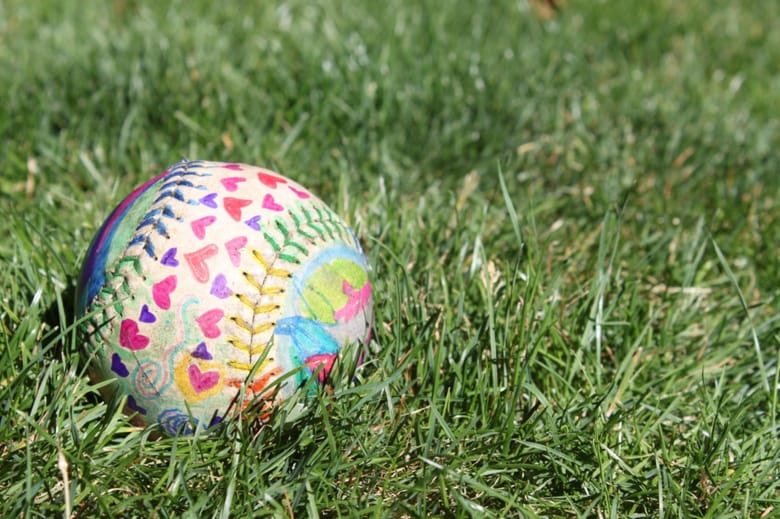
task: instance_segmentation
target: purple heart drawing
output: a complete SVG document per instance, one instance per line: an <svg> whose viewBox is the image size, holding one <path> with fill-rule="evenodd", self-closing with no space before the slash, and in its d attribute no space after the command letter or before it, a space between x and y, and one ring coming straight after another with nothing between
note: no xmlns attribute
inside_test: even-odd
<svg viewBox="0 0 780 519"><path fill-rule="evenodd" d="M260 231L260 223L261 215L257 215L245 221L244 223L252 229L256 231Z"/></svg>
<svg viewBox="0 0 780 519"><path fill-rule="evenodd" d="M198 358L204 360L212 360L213 357L207 348L205 342L201 342L196 346L195 350L191 353L192 357Z"/></svg>
<svg viewBox="0 0 780 519"><path fill-rule="evenodd" d="M132 395L128 395L127 400L127 406L131 409L139 413L140 414L147 414L147 410L143 407L140 406Z"/></svg>
<svg viewBox="0 0 780 519"><path fill-rule="evenodd" d="M161 259L161 264L168 266L175 267L179 265L179 262L176 257L177 252L177 248L173 247L164 253Z"/></svg>
<svg viewBox="0 0 780 519"><path fill-rule="evenodd" d="M123 362L120 356L116 353L112 354L111 370L121 377L126 377L129 375L129 371L127 367Z"/></svg>
<svg viewBox="0 0 780 519"><path fill-rule="evenodd" d="M149 309L148 305L144 304L141 309L139 317L140 322L148 323L152 323L156 321L156 317Z"/></svg>
<svg viewBox="0 0 780 519"><path fill-rule="evenodd" d="M199 201L201 204L211 208L217 208L217 204L215 200L217 193L210 193L199 199Z"/></svg>
<svg viewBox="0 0 780 519"><path fill-rule="evenodd" d="M220 273L215 278L210 291L211 294L221 299L225 299L233 294L232 290L227 286L227 281L225 275Z"/></svg>

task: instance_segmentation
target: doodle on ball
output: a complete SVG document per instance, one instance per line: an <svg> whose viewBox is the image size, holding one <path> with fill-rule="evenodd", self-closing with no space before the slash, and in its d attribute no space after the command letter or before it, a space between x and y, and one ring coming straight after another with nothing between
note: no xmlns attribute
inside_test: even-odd
<svg viewBox="0 0 780 519"><path fill-rule="evenodd" d="M366 344L370 337L373 316L371 287L366 259L351 229L328 206L299 184L268 169L242 164L184 160L137 188L110 215L96 235L85 258L79 281L77 303L79 315L85 315L86 345L92 357L92 377L98 380L113 379L108 391L127 395L127 410L140 425L157 424L170 435L191 433L198 427L210 427L260 398L270 405L288 397L316 373L322 383L344 346Z"/></svg>

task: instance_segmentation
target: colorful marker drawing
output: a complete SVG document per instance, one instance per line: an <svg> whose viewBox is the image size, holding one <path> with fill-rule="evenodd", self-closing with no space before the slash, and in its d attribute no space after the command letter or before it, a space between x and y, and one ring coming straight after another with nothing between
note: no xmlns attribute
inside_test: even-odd
<svg viewBox="0 0 780 519"><path fill-rule="evenodd" d="M114 393L127 394L128 409L142 425L157 423L169 434L192 433L196 427L209 427L255 400L286 399L315 373L323 383L344 345L368 342L373 318L371 287L366 259L352 231L325 204L300 185L268 170L250 165L183 161L136 189L114 210L96 235L85 258L79 283L78 303L82 314L91 316L86 327L88 349L94 354L95 377L101 379L115 378ZM278 378L281 382L270 397L269 389Z"/></svg>

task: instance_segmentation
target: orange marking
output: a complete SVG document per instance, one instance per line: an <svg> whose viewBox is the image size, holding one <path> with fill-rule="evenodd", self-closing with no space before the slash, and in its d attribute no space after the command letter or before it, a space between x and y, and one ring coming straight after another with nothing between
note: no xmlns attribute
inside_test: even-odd
<svg viewBox="0 0 780 519"><path fill-rule="evenodd" d="M281 372L281 368L277 367L268 371L258 378L249 383L243 379L235 378L226 380L227 385L239 389L246 382L246 390L241 408L243 410L256 399L270 400L271 395L263 394L272 377L278 376ZM260 418L265 418L265 415Z"/></svg>

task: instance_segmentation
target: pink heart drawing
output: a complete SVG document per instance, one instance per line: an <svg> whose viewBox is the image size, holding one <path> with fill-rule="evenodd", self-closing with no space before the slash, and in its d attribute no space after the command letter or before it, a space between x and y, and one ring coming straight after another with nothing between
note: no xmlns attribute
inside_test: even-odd
<svg viewBox="0 0 780 519"><path fill-rule="evenodd" d="M214 281L210 291L210 293L218 298L223 299L227 298L233 294L232 290L227 286L227 281L225 275L221 273L214 278Z"/></svg>
<svg viewBox="0 0 780 519"><path fill-rule="evenodd" d="M306 191L297 189L292 186L289 186L290 190L300 199L307 199L312 195Z"/></svg>
<svg viewBox="0 0 780 519"><path fill-rule="evenodd" d="M313 373L322 367L318 374L318 382L324 384L327 380L329 374L337 357L337 354L316 354L306 358L306 363Z"/></svg>
<svg viewBox="0 0 780 519"><path fill-rule="evenodd" d="M268 173L262 172L258 172L257 176L261 183L265 185L270 188L275 189L278 183L286 184L288 182L282 178Z"/></svg>
<svg viewBox="0 0 780 519"><path fill-rule="evenodd" d="M236 267L240 265L240 249L246 245L248 240L246 236L240 236L235 238L234 238L225 243L226 248L231 262Z"/></svg>
<svg viewBox="0 0 780 519"><path fill-rule="evenodd" d="M227 191L235 192L238 188L238 183L245 182L247 178L239 177L229 177L220 179L220 181Z"/></svg>
<svg viewBox="0 0 780 519"><path fill-rule="evenodd" d="M204 217L192 221L190 224L192 230L196 237L202 240L205 236L205 227L212 225L216 221L216 217L212 215Z"/></svg>
<svg viewBox="0 0 780 519"><path fill-rule="evenodd" d="M170 308L171 301L170 300L170 295L175 289L177 285L177 279L176 275L171 275L156 283L153 285L152 290L153 299L159 308L166 310Z"/></svg>
<svg viewBox="0 0 780 519"><path fill-rule="evenodd" d="M161 259L161 264L168 266L175 267L179 265L179 263L176 257L177 252L177 248L173 247L164 253Z"/></svg>
<svg viewBox="0 0 780 519"><path fill-rule="evenodd" d="M219 371L212 371L202 372L196 364L189 365L187 370L190 382L196 393L201 393L214 387L218 384L220 376Z"/></svg>
<svg viewBox="0 0 780 519"><path fill-rule="evenodd" d="M283 211L284 207L276 202L272 194L268 193L264 197L262 201L262 206L263 208L275 211Z"/></svg>
<svg viewBox="0 0 780 519"><path fill-rule="evenodd" d="M120 325L120 332L119 341L121 346L132 351L137 351L146 348L149 343L149 338L139 333L139 328L137 323L131 319L124 319Z"/></svg>
<svg viewBox="0 0 780 519"><path fill-rule="evenodd" d="M225 164L223 167L226 169L234 171L242 171L243 169L241 165L236 163L232 163L230 164Z"/></svg>
<svg viewBox="0 0 780 519"><path fill-rule="evenodd" d="M236 221L240 221L241 217L241 212L242 208L247 206L251 204L251 200L245 199L241 199L230 197L225 197L223 200L223 205L227 213Z"/></svg>
<svg viewBox="0 0 780 519"><path fill-rule="evenodd" d="M193 252L184 254L184 256L196 280L202 283L205 283L209 280L210 276L206 260L216 255L220 251L217 245L212 243Z"/></svg>
<svg viewBox="0 0 780 519"><path fill-rule="evenodd" d="M217 324L222 319L224 312L220 309L211 309L195 319L204 336L208 338L216 338L220 336L221 332Z"/></svg>

